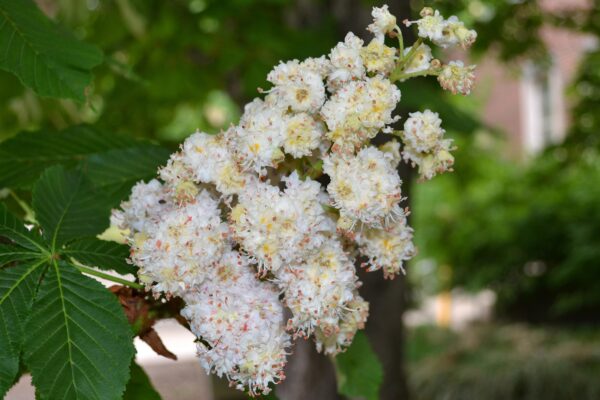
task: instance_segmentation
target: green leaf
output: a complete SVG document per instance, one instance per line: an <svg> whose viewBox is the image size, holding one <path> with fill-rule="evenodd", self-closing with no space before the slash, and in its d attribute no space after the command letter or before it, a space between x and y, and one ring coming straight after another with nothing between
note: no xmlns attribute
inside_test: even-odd
<svg viewBox="0 0 600 400"><path fill-rule="evenodd" d="M133 185L142 180L146 181L155 177L158 167L166 163L170 155L170 151L163 147L147 144L133 148L112 150L105 153L92 155L82 164L82 168L95 187L101 189L109 199L111 208L117 206L121 200L128 196Z"/></svg>
<svg viewBox="0 0 600 400"><path fill-rule="evenodd" d="M22 133L0 144L0 187L29 188L46 168L59 164L68 167L78 166L104 196L108 207L114 207L129 194L131 187L140 180L148 180L155 177L157 168L166 163L170 154L170 150L146 141L142 141L123 135L113 135L82 124L57 133L44 131Z"/></svg>
<svg viewBox="0 0 600 400"><path fill-rule="evenodd" d="M24 260L39 259L42 255L41 253L27 249L17 246L2 244L0 244L0 268L10 263L15 261Z"/></svg>
<svg viewBox="0 0 600 400"><path fill-rule="evenodd" d="M45 16L38 8L32 0L0 0L0 68L13 73L26 85L42 96L77 99L82 102L85 98L84 90L92 78L90 70L102 62L103 58L102 52L96 47L79 41L71 34L63 30Z"/></svg>
<svg viewBox="0 0 600 400"><path fill-rule="evenodd" d="M109 218L109 210L104 206L101 194L95 191L85 179L80 171L67 171L61 166L55 166L46 170L35 185L33 191L33 207L38 221L43 229L43 236L54 252L62 245L72 239L88 236L93 236L103 231L108 226Z"/></svg>
<svg viewBox="0 0 600 400"><path fill-rule="evenodd" d="M31 315L25 329L24 354L24 361L32 375L32 380L41 399L112 399L121 398L129 377L129 366L134 353L131 331L117 298L98 282L83 275L70 265L63 263L59 266L55 261L45 275L32 309Z"/></svg>
<svg viewBox="0 0 600 400"><path fill-rule="evenodd" d="M113 242L105 241L94 238L86 238L84 239L75 241L69 244L68 248L64 250L63 254L67 255L74 258L79 262L85 265L105 270L113 270L123 275L135 272L135 268L125 261L129 256L129 247Z"/></svg>
<svg viewBox="0 0 600 400"><path fill-rule="evenodd" d="M8 211L4 204L0 204L0 237L4 237L14 242L19 245L31 250L42 252L45 252L45 244L39 235L33 231L27 230L22 222L18 218Z"/></svg>
<svg viewBox="0 0 600 400"><path fill-rule="evenodd" d="M144 370L136 363L132 361L130 372L131 378L127 385L123 398L123 400L161 400L160 394L156 391Z"/></svg>
<svg viewBox="0 0 600 400"><path fill-rule="evenodd" d="M38 280L46 260L37 260L0 270L0 397L4 396L7 390L12 386L19 371L19 361L23 339L23 326L29 314Z"/></svg>
<svg viewBox="0 0 600 400"><path fill-rule="evenodd" d="M367 336L362 332L358 332L355 337L351 346L343 353L339 354L336 358L336 365L338 377L338 389L341 394L351 397L362 397L368 400L377 400L379 397L379 389L383 379L383 370L381 365L370 345Z"/></svg>
<svg viewBox="0 0 600 400"><path fill-rule="evenodd" d="M33 132L23 132L5 141L0 144L0 187L21 187L26 188L35 182L46 168L58 164L68 167L74 167L90 156L116 149L133 148L146 144L125 135L114 135L100 131L91 126L81 125L72 127L58 133L44 130Z"/></svg>

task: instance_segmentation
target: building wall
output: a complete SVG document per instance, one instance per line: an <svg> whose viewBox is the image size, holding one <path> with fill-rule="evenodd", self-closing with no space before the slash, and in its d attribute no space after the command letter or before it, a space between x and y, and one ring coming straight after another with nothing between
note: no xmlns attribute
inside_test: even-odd
<svg viewBox="0 0 600 400"><path fill-rule="evenodd" d="M478 68L478 81L475 95L484 105L484 122L506 133L511 151L518 155L538 152L548 143L561 141L566 133L568 127L570 103L567 91L576 76L578 65L587 50L596 45L593 38L567 30L550 27L542 29L541 35L551 55L552 67L546 69L529 61L522 61L508 66L499 64L493 56L489 56L480 62ZM588 7L590 3L582 0L558 1L560 0L543 1L543 6L546 11L559 12L566 9Z"/></svg>

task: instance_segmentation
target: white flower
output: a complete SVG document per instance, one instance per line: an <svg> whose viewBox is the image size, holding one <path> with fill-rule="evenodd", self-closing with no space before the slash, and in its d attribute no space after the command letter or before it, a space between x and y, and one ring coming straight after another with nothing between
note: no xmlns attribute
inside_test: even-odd
<svg viewBox="0 0 600 400"><path fill-rule="evenodd" d="M231 138L233 147L236 155L239 159L240 163L245 169L254 171L258 173L262 173L265 167L276 167L278 163L283 160L284 155L280 148L283 144L285 136L282 110L281 109L259 99L255 99L254 101L246 105L242 116L239 125L232 130Z"/></svg>
<svg viewBox="0 0 600 400"><path fill-rule="evenodd" d="M309 58L305 59L302 63L302 67L310 71L315 73L320 76L324 81L331 71L333 67L330 60L326 56L322 56L317 58Z"/></svg>
<svg viewBox="0 0 600 400"><path fill-rule="evenodd" d="M312 60L307 64L301 63L297 60L293 60L285 63L281 63L272 70L267 76L267 80L275 85L270 92L270 97L278 104L285 108L289 107L292 111L301 112L317 112L325 100L325 88L321 74L327 70L323 60L318 61Z"/></svg>
<svg viewBox="0 0 600 400"><path fill-rule="evenodd" d="M235 239L240 243L244 250L258 261L261 269L275 271L290 263L301 261L319 248L325 239L322 232L330 229L319 199L321 195L319 183L311 180L301 181L295 172L291 176L285 179L287 184L285 191L281 192L277 187L264 183L259 182L239 195L239 202L232 210L230 214L230 222Z"/></svg>
<svg viewBox="0 0 600 400"><path fill-rule="evenodd" d="M364 78L366 73L361 56L361 51L363 44L362 40L350 32L346 36L344 41L337 44L331 51L329 56L331 63L331 71L327 79L329 91L336 91L341 85L354 79L360 79Z"/></svg>
<svg viewBox="0 0 600 400"><path fill-rule="evenodd" d="M404 143L404 147L402 154L404 159L419 167L419 173L425 179L430 179L438 173L441 173L451 169L454 159L450 152L452 149L452 141L449 139L444 139L445 130L440 126L442 122L437 113L427 110L424 112L418 112L410 113L410 117L406 120L402 136Z"/></svg>
<svg viewBox="0 0 600 400"><path fill-rule="evenodd" d="M378 76L363 80L350 82L341 87L323 106L321 114L329 129L327 136L334 144L334 151L351 152L356 148L360 147L369 139L374 137L378 132L398 119L391 115L401 98L399 89L386 78Z"/></svg>
<svg viewBox="0 0 600 400"><path fill-rule="evenodd" d="M454 163L454 158L450 152L450 151L454 150L451 139L441 140L438 150L432 153L420 153L408 145L402 150L403 158L414 166L418 166L420 176L424 179L431 179L437 174L448 171L452 171L452 167Z"/></svg>
<svg viewBox="0 0 600 400"><path fill-rule="evenodd" d="M361 49L361 56L367 71L386 75L390 74L395 67L397 58L397 49L386 46L383 42L373 39L369 44L369 45Z"/></svg>
<svg viewBox="0 0 600 400"><path fill-rule="evenodd" d="M404 125L404 131L402 135L405 145L409 146L418 152L427 153L435 151L443 138L445 131L441 126L442 122L438 114L426 109L424 112L416 112L410 113Z"/></svg>
<svg viewBox="0 0 600 400"><path fill-rule="evenodd" d="M421 44L415 51L411 59L408 63L404 68L404 73L409 74L428 70L430 67L430 63L433 57L432 56L431 48L425 44ZM412 49L412 47L405 48L404 55L406 56Z"/></svg>
<svg viewBox="0 0 600 400"><path fill-rule="evenodd" d="M329 355L336 355L342 351L351 344L356 333L359 329L363 329L369 313L369 304L355 292L353 300L346 305L346 310L343 314L338 328L336 332L332 334L327 334L318 329L316 330L315 335L316 346L318 352L322 352Z"/></svg>
<svg viewBox="0 0 600 400"><path fill-rule="evenodd" d="M406 218L403 214L395 223L385 229L368 229L356 235L356 240L360 247L361 253L368 258L368 271L372 271L382 269L384 274L384 278L388 278L393 279L400 271L404 271L403 262L412 258L416 252L412 239L413 235L413 230L407 224Z"/></svg>
<svg viewBox="0 0 600 400"><path fill-rule="evenodd" d="M325 133L325 128L323 123L307 113L300 113L285 117L285 124L284 133L285 137L283 145L285 152L296 158L310 155L314 149L318 148Z"/></svg>
<svg viewBox="0 0 600 400"><path fill-rule="evenodd" d="M344 230L350 230L359 221L369 226L380 227L403 213L398 204L401 199L401 181L395 168L392 157L374 147L365 147L355 156L337 156L333 155L324 159L324 172L329 175L331 180L327 188L333 203L340 211L340 219L337 226Z"/></svg>
<svg viewBox="0 0 600 400"><path fill-rule="evenodd" d="M146 283L155 283L152 288L156 293L163 292L179 295L191 287L200 283L206 278L207 272L220 257L229 245L227 225L221 221L218 203L207 191L201 191L193 202L188 203L180 208L175 208L165 213L155 227L145 232L145 236L139 236L132 240L132 250L131 261L140 268L140 274Z"/></svg>
<svg viewBox="0 0 600 400"><path fill-rule="evenodd" d="M158 180L154 179L146 183L140 182L133 186L131 194L129 199L120 205L121 210L113 210L111 217L111 224L123 230L128 230L131 237L138 233L147 233L153 231L163 215L174 207L171 197L165 187Z"/></svg>
<svg viewBox="0 0 600 400"><path fill-rule="evenodd" d="M421 18L415 21L407 21L405 25L409 26L416 22L418 29L418 36L429 39L435 44L443 48L453 47L451 46L459 45L465 49L471 46L477 38L477 33L473 30L469 30L465 28L464 23L455 16L451 16L446 20L440 15L439 11L426 7L421 12Z"/></svg>
<svg viewBox="0 0 600 400"><path fill-rule="evenodd" d="M465 27L463 22L459 20L456 16L450 16L445 22L445 26L443 32L443 39L435 41L435 44L443 48L446 48L458 45L465 49L471 46L475 41L477 37L477 33L473 30L469 30Z"/></svg>
<svg viewBox="0 0 600 400"><path fill-rule="evenodd" d="M374 19L373 23L366 28L375 35L378 40L383 41L385 34L394 30L396 26L396 17L391 14L388 9L388 5L384 5L381 7L374 7L372 11L372 15Z"/></svg>
<svg viewBox="0 0 600 400"><path fill-rule="evenodd" d="M409 26L416 22L418 29L418 36L422 38L427 38L434 42L440 41L444 39L444 35L443 32L446 25L446 21L441 15L438 10L434 11L426 8L421 13L422 18L415 21L407 21L405 25Z"/></svg>
<svg viewBox="0 0 600 400"><path fill-rule="evenodd" d="M464 95L468 95L473 87L475 76L473 71L476 67L475 65L465 66L462 61L452 61L445 65L444 65L438 77L438 81L443 89L450 91L454 94L460 93Z"/></svg>
<svg viewBox="0 0 600 400"><path fill-rule="evenodd" d="M393 167L397 167L400 162L402 158L400 150L400 143L395 140L391 140L379 146L379 150L385 153L389 156Z"/></svg>
<svg viewBox="0 0 600 400"><path fill-rule="evenodd" d="M357 280L354 263L344 252L340 243L333 238L327 240L317 252L308 257L306 261L299 264L293 264L280 270L276 275L276 281L283 290L285 298L285 303L292 313L292 317L288 322L288 328L294 331L297 335L307 337L311 335L316 328L327 335L333 334L337 331L340 320L346 309L346 304L354 299L354 293L357 287Z"/></svg>
<svg viewBox="0 0 600 400"><path fill-rule="evenodd" d="M188 137L183 144L180 152L173 155L166 166L160 170L161 178L175 186L175 191L180 193L182 183L192 181L200 183L211 183L215 185L217 190L226 195L237 194L251 178L248 174L243 172L241 166L236 162L233 152L229 147L228 140L232 133L227 132L214 135L198 132Z"/></svg>
<svg viewBox="0 0 600 400"><path fill-rule="evenodd" d="M247 259L235 252L230 252L225 255L216 268L215 277L187 292L184 297L187 306L180 313L189 320L192 332L199 338L197 346L199 359L205 370L227 378L241 390L247 387L251 394L266 394L270 391L269 384L279 382L285 378L283 371L290 342L289 336L285 331L283 323L283 308L278 298L279 292L272 284L257 280L251 270Z"/></svg>
<svg viewBox="0 0 600 400"><path fill-rule="evenodd" d="M179 191L177 187L183 184L187 186L194 181L194 175L192 170L182 158L181 152L177 152L172 154L167 163L167 165L159 169L159 177L166 183L166 190L170 192L171 195L177 197Z"/></svg>

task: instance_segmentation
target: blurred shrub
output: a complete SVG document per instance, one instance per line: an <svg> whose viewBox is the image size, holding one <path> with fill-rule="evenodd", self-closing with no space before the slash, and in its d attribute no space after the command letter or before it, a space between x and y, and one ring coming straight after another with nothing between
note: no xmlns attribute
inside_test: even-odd
<svg viewBox="0 0 600 400"><path fill-rule="evenodd" d="M441 178L415 188L415 226L422 257L434 257L439 263L451 265L454 271L452 284L474 289L489 287L498 293L497 310L504 316L531 321L600 321L600 294L600 185L600 153L591 149L580 154L579 158L565 162L566 150L560 147L549 151L526 167L491 157L477 146L466 146L457 157L456 175ZM433 200L441 197L445 199L436 206Z"/></svg>
<svg viewBox="0 0 600 400"><path fill-rule="evenodd" d="M577 156L577 154L589 147L600 148L600 114L598 110L600 106L600 47L587 53L579 68L578 78L576 82L573 86L570 94L577 101L572 111L573 119L571 128L565 144L569 150L571 155ZM600 36L600 26L598 29L597 36ZM600 25L600 16L598 19Z"/></svg>
<svg viewBox="0 0 600 400"><path fill-rule="evenodd" d="M410 352L409 379L414 398L422 400L494 399L533 400L576 399L583 400L600 398L600 380L597 379L600 373L600 334L583 331L571 332L534 329L519 325L505 326L487 326L475 328L460 335L434 328L423 327L411 332L408 338Z"/></svg>
<svg viewBox="0 0 600 400"><path fill-rule="evenodd" d="M445 284L459 284L474 289L490 287L498 292L498 311L508 317L540 322L559 321L600 322L600 245L600 190L596 183L600 178L600 52L596 45L583 59L571 92L573 108L571 124L566 141L525 164L515 162L514 156L503 159L497 155L498 144L484 136L463 140L456 156L456 173L416 187L414 223L422 259L434 259L438 265L447 264L453 268L453 281ZM493 32L500 25L504 31L517 28L512 23L524 19L518 25L526 30L518 34L520 41L507 40L498 42L501 59L511 60L522 54L539 61L543 58L538 34L541 26L548 24L587 33L600 38L600 9L595 7L543 14L536 1L514 2L462 0L463 8ZM494 35L483 27L478 42L482 49L488 48ZM504 35L500 38L511 38L510 34ZM499 22L512 19L509 24Z"/></svg>

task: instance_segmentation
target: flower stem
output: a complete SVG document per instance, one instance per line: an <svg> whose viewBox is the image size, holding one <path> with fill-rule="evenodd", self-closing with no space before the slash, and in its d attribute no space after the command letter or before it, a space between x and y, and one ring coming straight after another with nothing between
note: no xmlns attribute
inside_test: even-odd
<svg viewBox="0 0 600 400"><path fill-rule="evenodd" d="M10 195L17 203L23 210L25 213L24 218L27 222L34 223L35 225L36 221L35 218L35 214L33 210L26 202L19 198L17 194L12 190L8 191Z"/></svg>
<svg viewBox="0 0 600 400"><path fill-rule="evenodd" d="M399 26L395 26L399 43L399 63L404 57L404 44L402 32Z"/></svg>
<svg viewBox="0 0 600 400"><path fill-rule="evenodd" d="M425 70L411 73L402 73L402 71L397 68L391 73L390 79L394 82L420 76L435 76L439 75L440 71L438 68Z"/></svg>
<svg viewBox="0 0 600 400"><path fill-rule="evenodd" d="M402 54L398 61L397 65L397 69L403 69L406 65L410 63L410 62L414 56L417 50L423 42L422 38L418 38L413 44L411 47L409 52L404 56L402 51Z"/></svg>
<svg viewBox="0 0 600 400"><path fill-rule="evenodd" d="M112 282L117 283L137 289L141 290L144 289L144 286L135 282L129 281L125 279L119 278L109 274L104 273L99 271L85 266L73 264L73 266L83 273L101 278Z"/></svg>

